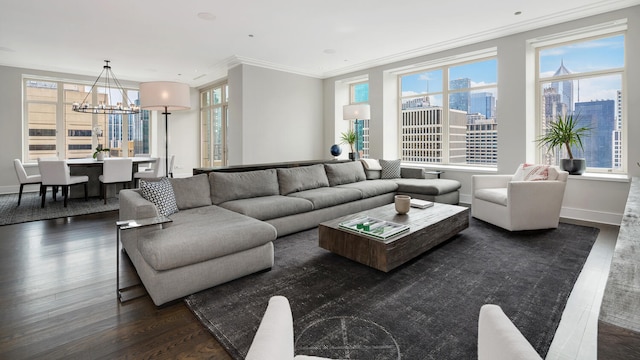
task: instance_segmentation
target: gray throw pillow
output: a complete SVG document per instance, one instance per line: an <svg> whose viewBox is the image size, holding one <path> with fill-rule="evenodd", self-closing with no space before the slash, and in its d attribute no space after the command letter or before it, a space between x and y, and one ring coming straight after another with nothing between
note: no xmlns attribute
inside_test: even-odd
<svg viewBox="0 0 640 360"><path fill-rule="evenodd" d="M140 187L143 198L153 203L157 208L159 213L165 216L168 216L179 211L176 202L175 195L171 184L167 178L161 178L160 181L152 181L140 180Z"/></svg>
<svg viewBox="0 0 640 360"><path fill-rule="evenodd" d="M381 173L381 179L393 179L401 177L401 159L395 160L383 160L379 160L379 161L382 168Z"/></svg>
<svg viewBox="0 0 640 360"><path fill-rule="evenodd" d="M316 165L299 167L293 168L278 168L277 171L279 186L281 195L287 195L291 193L312 189L329 186L329 184L324 167L321 163Z"/></svg>
<svg viewBox="0 0 640 360"><path fill-rule="evenodd" d="M362 181L366 181L366 176L361 161L353 161L334 164L324 164L326 173L330 186L334 186Z"/></svg>
<svg viewBox="0 0 640 360"><path fill-rule="evenodd" d="M207 174L200 174L191 177L183 178L170 178L169 180L173 188L178 209L181 210L211 205L210 188L209 182Z"/></svg>

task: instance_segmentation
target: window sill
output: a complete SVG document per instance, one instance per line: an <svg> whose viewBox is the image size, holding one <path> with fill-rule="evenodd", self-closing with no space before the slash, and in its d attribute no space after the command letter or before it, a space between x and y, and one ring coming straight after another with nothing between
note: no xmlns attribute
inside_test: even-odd
<svg viewBox="0 0 640 360"><path fill-rule="evenodd" d="M597 173L584 173L581 175L569 175L569 180L579 180L598 181L621 182L630 182L630 177L626 174Z"/></svg>
<svg viewBox="0 0 640 360"><path fill-rule="evenodd" d="M444 172L451 171L459 172L480 173L492 174L497 173L497 168L493 167L466 166L444 165L430 165L411 163L402 163L403 167L417 168L421 168L426 171L440 171Z"/></svg>

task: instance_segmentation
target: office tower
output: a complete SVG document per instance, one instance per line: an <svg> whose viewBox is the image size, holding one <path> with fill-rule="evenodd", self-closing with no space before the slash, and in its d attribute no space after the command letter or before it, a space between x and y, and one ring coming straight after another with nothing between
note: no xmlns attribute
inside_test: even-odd
<svg viewBox="0 0 640 360"><path fill-rule="evenodd" d="M482 92L478 93L472 93L470 99L470 107L469 114L483 114L487 119L495 117L495 110L496 102L495 97L492 93L488 92Z"/></svg>
<svg viewBox="0 0 640 360"><path fill-rule="evenodd" d="M449 108L453 110L459 110L468 113L470 108L470 93L467 91L463 92L457 93L452 93L449 97ZM461 79L450 80L450 90L463 89L469 89L472 81L468 78L463 78Z"/></svg>
<svg viewBox="0 0 640 360"><path fill-rule="evenodd" d="M596 100L598 101L580 102L575 103L575 113L579 115L579 122L581 126L586 126L591 128L590 135L583 140L584 148L584 156L588 167L609 168L613 167L612 160L614 143L612 136L616 126L615 113L615 100ZM581 153L576 149L574 156Z"/></svg>

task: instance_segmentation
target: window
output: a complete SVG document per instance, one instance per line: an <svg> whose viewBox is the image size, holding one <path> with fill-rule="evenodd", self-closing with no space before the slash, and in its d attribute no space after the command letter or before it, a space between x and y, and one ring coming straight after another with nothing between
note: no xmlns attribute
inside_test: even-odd
<svg viewBox="0 0 640 360"><path fill-rule="evenodd" d="M583 140L584 151L574 147L572 151L575 157L585 157L588 170L594 172L621 172L625 170L624 147L624 105L623 101L624 77L624 50L625 34L608 35L546 46L537 48L537 58L538 62L537 81L539 108L537 127L539 136L545 132L549 123L561 115L572 114L578 118L579 125L591 128L590 135ZM560 159L567 156L564 149L542 149L538 156L541 162L557 165Z"/></svg>
<svg viewBox="0 0 640 360"><path fill-rule="evenodd" d="M200 92L200 108L201 130L201 166L205 167L220 166L226 165L226 132L228 113L228 86L226 83L205 89Z"/></svg>
<svg viewBox="0 0 640 360"><path fill-rule="evenodd" d="M447 65L415 73L400 75L400 102L399 106L401 114L400 133L401 159L405 162L432 164L477 165L497 166L497 124L496 115L497 93L497 61L494 57L467 62Z"/></svg>
<svg viewBox="0 0 640 360"><path fill-rule="evenodd" d="M91 89L90 85L61 81L24 78L24 117L26 153L25 162L34 162L40 157L81 158L91 156L98 143L111 150L111 156L132 156L136 153L149 153L149 116L147 110L134 115L114 115L79 113L71 110L73 102L82 102ZM97 91L89 95L89 102L94 103L106 100L110 103L122 101L120 92L116 90L110 94L103 88L96 87ZM139 104L138 91L134 89L126 89L129 99ZM101 127L103 136L99 138L93 135L96 127Z"/></svg>
<svg viewBox="0 0 640 360"><path fill-rule="evenodd" d="M358 143L356 148L360 150L362 158L369 158L369 143L370 139L369 128L370 119L364 119L355 121L355 130L358 136ZM369 103L369 86L368 82L358 82L350 85L349 94L350 92L350 104L363 103Z"/></svg>

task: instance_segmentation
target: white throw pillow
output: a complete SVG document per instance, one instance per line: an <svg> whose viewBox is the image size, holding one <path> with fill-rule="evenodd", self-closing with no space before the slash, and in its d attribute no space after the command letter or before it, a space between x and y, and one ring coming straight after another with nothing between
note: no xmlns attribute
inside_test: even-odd
<svg viewBox="0 0 640 360"><path fill-rule="evenodd" d="M363 163L365 170L382 170L380 163L377 159L363 159L365 158L359 160Z"/></svg>
<svg viewBox="0 0 640 360"><path fill-rule="evenodd" d="M525 163L520 165L512 178L512 181L536 181L547 180L549 177L549 165L543 165L529 164Z"/></svg>

